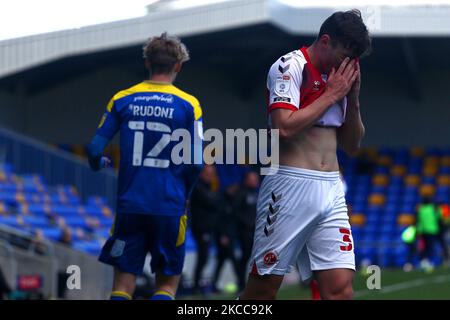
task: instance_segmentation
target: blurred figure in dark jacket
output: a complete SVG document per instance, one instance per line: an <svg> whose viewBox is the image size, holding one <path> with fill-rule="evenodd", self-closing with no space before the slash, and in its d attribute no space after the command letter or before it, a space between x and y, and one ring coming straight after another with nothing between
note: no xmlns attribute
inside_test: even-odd
<svg viewBox="0 0 450 320"><path fill-rule="evenodd" d="M248 261L250 257L252 248L255 225L256 211L256 207L260 183L260 177L255 171L249 171L246 174L233 199L233 211L236 221L237 238L241 251L241 255L239 260L238 279L239 290L244 290L245 285Z"/></svg>
<svg viewBox="0 0 450 320"><path fill-rule="evenodd" d="M9 285L2 271L1 266L0 267L0 300L2 300L9 296L11 294L12 290Z"/></svg>
<svg viewBox="0 0 450 320"><path fill-rule="evenodd" d="M215 234L217 226L219 223L219 217L222 204L222 197L219 192L217 174L215 167L210 165L206 165L201 173L198 181L192 192L190 203L191 213L191 227L192 233L197 245L197 259L194 278L194 292L198 292L200 288L200 281L202 272L208 261L208 251Z"/></svg>

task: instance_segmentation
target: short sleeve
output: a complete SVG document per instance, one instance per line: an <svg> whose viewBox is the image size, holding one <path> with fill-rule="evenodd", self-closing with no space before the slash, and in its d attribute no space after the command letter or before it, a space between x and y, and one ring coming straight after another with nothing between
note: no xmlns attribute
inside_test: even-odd
<svg viewBox="0 0 450 320"><path fill-rule="evenodd" d="M106 110L102 117L97 130L97 134L104 137L108 139L112 139L119 129L120 127L120 121L119 116L116 109L114 105L114 99L111 99L107 106Z"/></svg>
<svg viewBox="0 0 450 320"><path fill-rule="evenodd" d="M271 66L267 79L267 89L269 94L268 109L269 114L273 109L286 109L294 111L299 110L300 100L300 89L302 81L302 69L299 63L291 53L282 57Z"/></svg>

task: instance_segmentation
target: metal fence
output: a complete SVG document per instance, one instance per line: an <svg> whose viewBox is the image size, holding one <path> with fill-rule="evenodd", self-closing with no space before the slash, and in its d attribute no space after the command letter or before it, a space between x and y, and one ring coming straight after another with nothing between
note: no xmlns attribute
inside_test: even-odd
<svg viewBox="0 0 450 320"><path fill-rule="evenodd" d="M6 162L13 165L17 173L38 173L43 175L49 185L71 185L75 186L84 200L89 196L96 195L102 196L106 198L110 206L115 207L116 200L117 176L113 169L108 169L101 172L93 172L89 167L86 162L67 152L55 149L41 142L31 138L26 137L3 128L0 128L0 162Z"/></svg>

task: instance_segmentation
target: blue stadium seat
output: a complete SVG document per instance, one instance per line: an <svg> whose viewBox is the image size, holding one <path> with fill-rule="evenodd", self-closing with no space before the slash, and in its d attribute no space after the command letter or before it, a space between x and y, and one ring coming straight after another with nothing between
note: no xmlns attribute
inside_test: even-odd
<svg viewBox="0 0 450 320"><path fill-rule="evenodd" d="M358 258L361 260L369 259L370 263L375 263L376 261L376 251L374 247L367 246L363 246L358 248Z"/></svg>
<svg viewBox="0 0 450 320"><path fill-rule="evenodd" d="M0 225L6 225L12 227L16 227L16 228L20 227L16 216L0 216Z"/></svg>
<svg viewBox="0 0 450 320"><path fill-rule="evenodd" d="M93 240L91 241L82 241L76 242L73 244L73 248L77 250L82 251L91 255L98 256L100 252L102 247L101 243L97 240Z"/></svg>
<svg viewBox="0 0 450 320"><path fill-rule="evenodd" d="M53 227L49 227L47 228L40 228L40 229L42 232L44 237L49 240L56 241L60 238L62 233L61 229Z"/></svg>
<svg viewBox="0 0 450 320"><path fill-rule="evenodd" d="M31 203L27 206L29 212L34 214L37 215L44 215L46 214L45 205L40 203Z"/></svg>
<svg viewBox="0 0 450 320"><path fill-rule="evenodd" d="M102 208L96 205L94 205L90 204L90 205L84 207L85 210L87 215L92 216L98 217L102 217L104 216L103 213Z"/></svg>
<svg viewBox="0 0 450 320"><path fill-rule="evenodd" d="M95 205L100 207L103 206L107 205L107 201L105 197L97 196L89 196L87 200L87 205Z"/></svg>
<svg viewBox="0 0 450 320"><path fill-rule="evenodd" d="M15 191L11 192L13 191L3 190L5 191L0 191L0 201L1 201L13 207L17 207L18 203L17 199L16 198L16 193Z"/></svg>
<svg viewBox="0 0 450 320"><path fill-rule="evenodd" d="M86 218L79 216L67 216L63 218L67 224L68 225L73 228L83 228L83 229L87 228Z"/></svg>
<svg viewBox="0 0 450 320"><path fill-rule="evenodd" d="M375 173L378 174L389 174L389 167L385 166L377 166L375 170Z"/></svg>
<svg viewBox="0 0 450 320"><path fill-rule="evenodd" d="M47 218L42 216L24 216L23 219L24 219L24 223L31 226L33 228L45 228L49 226L49 222Z"/></svg>
<svg viewBox="0 0 450 320"><path fill-rule="evenodd" d="M378 264L381 268L388 267L392 266L394 263L394 259L393 261L395 254L394 249L390 247L379 247L377 251L377 258Z"/></svg>
<svg viewBox="0 0 450 320"><path fill-rule="evenodd" d="M52 206L52 211L56 214L60 215L61 216L71 216L78 215L78 211L76 207L59 204L60 205L56 205Z"/></svg>

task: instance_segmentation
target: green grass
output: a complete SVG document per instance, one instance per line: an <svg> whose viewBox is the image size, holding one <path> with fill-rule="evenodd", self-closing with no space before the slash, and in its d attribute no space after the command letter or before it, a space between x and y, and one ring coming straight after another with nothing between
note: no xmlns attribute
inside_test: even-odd
<svg viewBox="0 0 450 320"><path fill-rule="evenodd" d="M407 273L397 269L381 269L381 290L368 290L366 283L369 275L364 275L358 272L355 276L354 284L355 300L429 300L450 300L450 269L446 268L438 268L429 274L418 270ZM278 299L283 300L310 300L310 292L309 287L306 288L299 285L291 285L289 286L284 286L280 291L278 295ZM209 297L211 299L222 299L227 300L236 298L235 295L220 294ZM204 299L204 297L198 296L184 297L182 299Z"/></svg>

